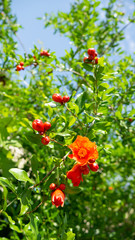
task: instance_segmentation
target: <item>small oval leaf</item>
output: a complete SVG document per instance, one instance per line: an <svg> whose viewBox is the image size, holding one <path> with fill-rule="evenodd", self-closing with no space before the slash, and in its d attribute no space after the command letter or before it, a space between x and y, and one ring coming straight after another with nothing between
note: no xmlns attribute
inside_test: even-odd
<svg viewBox="0 0 135 240"><path fill-rule="evenodd" d="M81 188L77 187L72 187L66 186L65 193L72 194L77 194L81 192L83 190Z"/></svg>
<svg viewBox="0 0 135 240"><path fill-rule="evenodd" d="M28 177L26 172L24 170L16 168L11 168L9 171L17 180L22 181L30 181L28 182L33 183L33 181Z"/></svg>

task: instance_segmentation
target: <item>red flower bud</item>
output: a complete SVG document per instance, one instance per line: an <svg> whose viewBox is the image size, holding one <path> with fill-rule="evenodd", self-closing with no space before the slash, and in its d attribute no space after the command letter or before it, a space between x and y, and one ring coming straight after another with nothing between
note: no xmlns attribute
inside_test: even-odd
<svg viewBox="0 0 135 240"><path fill-rule="evenodd" d="M89 58L91 60L93 60L95 58L96 54L96 52L94 48L89 48L87 52L88 52Z"/></svg>
<svg viewBox="0 0 135 240"><path fill-rule="evenodd" d="M89 159L88 164L96 162L95 161L95 159Z"/></svg>
<svg viewBox="0 0 135 240"><path fill-rule="evenodd" d="M66 95L64 96L63 97L63 103L65 103L69 101L70 99L70 97Z"/></svg>
<svg viewBox="0 0 135 240"><path fill-rule="evenodd" d="M51 183L49 187L51 189L49 190L53 190L52 191L56 189L56 184L55 183Z"/></svg>
<svg viewBox="0 0 135 240"><path fill-rule="evenodd" d="M60 102L59 103L63 104L63 99L60 94L55 93L55 94L52 95L52 99L56 102Z"/></svg>
<svg viewBox="0 0 135 240"><path fill-rule="evenodd" d="M59 185L60 190L65 190L66 187L65 184L60 184L60 187Z"/></svg>
<svg viewBox="0 0 135 240"><path fill-rule="evenodd" d="M91 170L92 171L96 172L99 168L98 164L95 162L90 164L89 165L89 166Z"/></svg>
<svg viewBox="0 0 135 240"><path fill-rule="evenodd" d="M39 119L35 119L32 123L32 128L40 132L44 132L44 123L40 120Z"/></svg>
<svg viewBox="0 0 135 240"><path fill-rule="evenodd" d="M16 67L16 71L18 71L22 70L22 66L21 65L17 65Z"/></svg>
<svg viewBox="0 0 135 240"><path fill-rule="evenodd" d="M56 206L58 209L59 206L63 207L64 205L65 194L59 189L56 189L53 193L52 191L51 198L52 204Z"/></svg>
<svg viewBox="0 0 135 240"><path fill-rule="evenodd" d="M133 122L133 119L131 118L128 119L129 122Z"/></svg>
<svg viewBox="0 0 135 240"><path fill-rule="evenodd" d="M95 57L95 64L98 64L98 58L99 60L98 56L96 59Z"/></svg>
<svg viewBox="0 0 135 240"><path fill-rule="evenodd" d="M84 57L83 62L84 60L84 64L85 62L88 58L89 57Z"/></svg>
<svg viewBox="0 0 135 240"><path fill-rule="evenodd" d="M42 144L47 145L49 144L50 140L49 136L45 136L44 138L43 136L41 140Z"/></svg>
<svg viewBox="0 0 135 240"><path fill-rule="evenodd" d="M24 62L20 62L20 65L23 66L24 64Z"/></svg>
<svg viewBox="0 0 135 240"><path fill-rule="evenodd" d="M92 55L93 54L89 55L88 60L94 60L95 56L95 55L96 54Z"/></svg>
<svg viewBox="0 0 135 240"><path fill-rule="evenodd" d="M49 58L50 55L51 54L47 52L49 51L43 50L40 54L40 56L48 56Z"/></svg>
<svg viewBox="0 0 135 240"><path fill-rule="evenodd" d="M46 131L50 129L51 127L51 123L49 122L44 122L44 128Z"/></svg>

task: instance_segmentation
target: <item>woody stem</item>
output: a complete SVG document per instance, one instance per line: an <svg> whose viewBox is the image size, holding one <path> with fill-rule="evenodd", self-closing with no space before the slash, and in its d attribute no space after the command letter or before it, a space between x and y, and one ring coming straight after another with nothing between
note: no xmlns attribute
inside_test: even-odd
<svg viewBox="0 0 135 240"><path fill-rule="evenodd" d="M44 201L43 199L40 203L41 204L39 204L31 211L25 213L28 214L29 214L37 210L37 208L39 208L44 202Z"/></svg>
<svg viewBox="0 0 135 240"><path fill-rule="evenodd" d="M66 146L65 146L54 139L49 138L51 139L50 140L64 147L68 147Z"/></svg>
<svg viewBox="0 0 135 240"><path fill-rule="evenodd" d="M98 82L96 74L96 70L94 67L94 76L95 80L94 85L94 102L95 100L94 109L94 114L97 115L98 101L97 103L98 99Z"/></svg>
<svg viewBox="0 0 135 240"><path fill-rule="evenodd" d="M29 188L29 189L33 189L42 183L43 183L46 178L58 167L60 166L56 165L45 175L45 176L40 182L30 187ZM66 158L70 153L70 151L62 158L62 162L60 164L64 162Z"/></svg>

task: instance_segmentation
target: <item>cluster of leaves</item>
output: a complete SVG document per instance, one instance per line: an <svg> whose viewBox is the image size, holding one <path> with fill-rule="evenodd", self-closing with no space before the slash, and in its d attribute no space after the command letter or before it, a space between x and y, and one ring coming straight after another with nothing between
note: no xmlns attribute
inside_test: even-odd
<svg viewBox="0 0 135 240"><path fill-rule="evenodd" d="M16 19L11 13L9 0L3 0L0 4L1 11L0 20L2 28L0 61L1 65L0 74L0 189L1 204L0 209L0 238L5 239L61 239L68 240L77 239L124 239L129 240L135 237L133 223L135 219L134 210L134 202L135 186L134 181L135 167L133 150L135 141L133 127L134 129L135 111L133 107L133 94L135 90L133 83L134 77L134 59L129 55L116 62L109 63L112 52L121 54L120 40L124 39L124 33L119 28L120 20L123 29L123 13L116 9L117 0L110 0L106 8L101 9L99 0L78 0L72 5L69 13L59 12L57 16L50 16L45 13L45 27L53 26L55 31L60 33L69 38L73 45L60 60L50 51L50 57L40 57L40 50L35 45L30 54L18 55L15 38L18 27ZM73 161L67 158L62 165L61 160L69 150L66 146L72 143L77 135L87 136L91 141L95 141L98 147L99 155L98 163L100 168L99 172L89 174L79 188L73 187L70 180L66 181L66 173L73 165ZM39 119L51 122L51 128L48 135L64 146L51 142L46 146L41 145L41 136L33 131L31 126L33 119ZM53 182L66 184L65 192L67 197L64 208L57 209L52 207L49 186ZM95 67L83 62L84 55L89 47L95 47L100 56L99 64ZM68 108L52 101L52 95L56 92L70 96L70 100L67 104ZM15 72L15 67L20 61L24 62L25 69L23 74L24 80L20 80L21 73ZM30 187L39 183L55 165L54 171L39 185L35 188ZM104 11L104 19L100 19L100 11Z"/></svg>

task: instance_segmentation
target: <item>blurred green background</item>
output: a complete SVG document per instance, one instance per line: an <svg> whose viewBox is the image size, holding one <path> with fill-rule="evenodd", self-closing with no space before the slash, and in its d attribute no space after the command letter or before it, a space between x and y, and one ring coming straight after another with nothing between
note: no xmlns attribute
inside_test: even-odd
<svg viewBox="0 0 135 240"><path fill-rule="evenodd" d="M134 208L135 182L134 178L135 174L134 149L135 138L134 129L135 112L134 105L134 81L135 77L134 44L133 31L135 19L134 1L122 1L114 0L106 1L88 0L66 1L66 10L62 1L50 5L53 1L42 5L43 1L32 5L32 1L17 2L8 0L2 0L0 4L0 44L1 48L0 55L0 216L0 239L47 239L52 240L57 239L70 240L74 239L83 240L119 239L130 240L135 238L135 230L134 223L135 219ZM72 168L74 161L68 158L60 165L62 159L68 151L67 146L75 140L77 135L86 136L98 146L99 157L97 161L99 168L98 173L90 172L88 176L83 176L84 181L77 187L73 187L71 181L66 179L66 172ZM64 208L52 206L49 186L51 182L66 183L66 196ZM34 119L51 122L52 126L48 133L50 137L63 144L63 146L51 141L47 146L41 145L41 137L31 126ZM97 66L83 63L83 59L87 54L87 48L96 48L100 60ZM70 111L65 107L51 101L54 93L71 96L67 105ZM32 184L39 183L42 179L54 166L58 166L43 183L31 190ZM40 56L40 52L45 48L51 54L49 58ZM23 60L25 71L16 72L16 67ZM18 23L24 24L26 29L22 29ZM17 175L12 173L16 167ZM39 24L42 30L40 36ZM34 17L40 18L36 21ZM42 40L43 44L37 41Z"/></svg>

